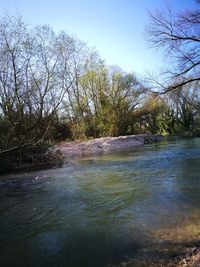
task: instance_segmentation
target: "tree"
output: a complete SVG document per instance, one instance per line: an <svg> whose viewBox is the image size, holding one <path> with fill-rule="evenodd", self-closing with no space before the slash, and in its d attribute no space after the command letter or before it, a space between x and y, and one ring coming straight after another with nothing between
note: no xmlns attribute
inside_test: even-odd
<svg viewBox="0 0 200 267"><path fill-rule="evenodd" d="M116 67L107 67L101 62L97 61L80 79L79 89L81 104L79 108L81 117L82 127L85 126L85 131L86 135L97 137L102 136L116 136L131 133L130 128L133 123L132 116L133 111L139 103L143 90L135 75L125 73L120 69Z"/></svg>
<svg viewBox="0 0 200 267"><path fill-rule="evenodd" d="M161 135L173 134L174 132L175 119L173 110L171 109L166 97L157 96L154 94L150 94L146 96L146 99L142 105L139 110L137 110L136 114L139 125L140 124L139 128L139 132L148 132L152 134L163 134Z"/></svg>
<svg viewBox="0 0 200 267"><path fill-rule="evenodd" d="M188 86L183 88L182 87L172 90L168 95L170 109L173 110L175 119L175 133L181 135L190 134L199 134L199 110L200 96L199 89L198 87L194 87L190 88L188 84Z"/></svg>
<svg viewBox="0 0 200 267"><path fill-rule="evenodd" d="M149 16L150 18L150 22L148 26L147 34L147 38L151 45L155 47L161 47L165 49L172 62L173 67L176 61L175 68L168 70L164 73L166 78L165 83L157 83L162 93L165 93L180 87L181 86L189 85L192 86L197 83L200 84L200 9L194 10L186 10L182 12L176 13L172 12L170 8L166 8L166 11L155 10L154 12L150 12Z"/></svg>
<svg viewBox="0 0 200 267"><path fill-rule="evenodd" d="M31 146L51 140L55 125L57 125L64 99L68 99L70 104L75 97L80 106L78 99L79 95L77 86L79 77L84 69L84 60L83 53L88 50L85 44L80 41L75 39L64 33L60 33L56 34L49 26L37 26L32 29L27 27L20 16L4 16L0 22L0 128L0 154L20 147ZM71 108L73 111L73 104Z"/></svg>

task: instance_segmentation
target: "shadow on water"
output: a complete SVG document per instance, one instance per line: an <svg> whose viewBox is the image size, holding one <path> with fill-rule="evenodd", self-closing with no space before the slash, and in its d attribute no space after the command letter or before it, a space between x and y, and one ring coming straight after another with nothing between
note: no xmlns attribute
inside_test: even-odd
<svg viewBox="0 0 200 267"><path fill-rule="evenodd" d="M120 266L120 262L126 262L126 266L151 266L156 261L162 261L165 267L168 260L172 260L176 263L188 247L199 246L200 226L200 168L199 164L200 156L200 144L199 139L191 139L163 143L137 148L133 151L126 151L77 160L67 165L63 168L30 173L26 173L1 177L0 182L0 248L1 266L30 266L34 267L57 266L87 267Z"/></svg>

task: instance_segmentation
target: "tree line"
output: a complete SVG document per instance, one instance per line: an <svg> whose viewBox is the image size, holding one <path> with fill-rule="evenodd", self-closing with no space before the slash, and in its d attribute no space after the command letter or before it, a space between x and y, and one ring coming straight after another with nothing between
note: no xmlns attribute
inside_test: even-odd
<svg viewBox="0 0 200 267"><path fill-rule="evenodd" d="M31 147L67 139L93 138L107 136L115 136L144 133L161 134L191 134L200 135L200 94L199 90L200 78L200 46L200 11L186 11L180 14L172 14L169 9L166 14L159 11L150 14L150 20L148 36L149 41L155 46L164 46L173 60L175 68L168 70L162 75L162 83L152 77L148 83L144 80L139 79L134 73L127 73L118 67L106 65L104 61L96 51L80 40L73 37L64 32L57 33L48 26L29 27L20 15L12 16L7 15L1 18L0 23L0 155L27 146Z"/></svg>

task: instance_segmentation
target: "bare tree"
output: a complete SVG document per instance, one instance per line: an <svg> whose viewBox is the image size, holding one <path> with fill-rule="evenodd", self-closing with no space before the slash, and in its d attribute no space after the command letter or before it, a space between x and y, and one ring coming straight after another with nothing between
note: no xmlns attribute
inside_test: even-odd
<svg viewBox="0 0 200 267"><path fill-rule="evenodd" d="M20 16L11 17L6 15L0 22L0 148L1 152L6 151L30 144L34 145L49 139L54 122L59 115L62 104L64 99L68 99L71 109L73 109L73 97L79 103L79 96L78 79L84 69L84 61L83 52L88 51L86 45L64 33L60 33L56 34L49 26L38 26L31 29L25 24Z"/></svg>
<svg viewBox="0 0 200 267"><path fill-rule="evenodd" d="M182 12L177 13L171 12L173 11L167 7L165 11L157 10L149 13L150 21L147 32L147 38L151 45L154 47L164 48L166 51L172 62L173 67L165 72L165 77L167 77L168 84L159 84L160 89L165 93L174 89L187 85L193 86L193 83L200 82L200 9L194 10L186 10Z"/></svg>

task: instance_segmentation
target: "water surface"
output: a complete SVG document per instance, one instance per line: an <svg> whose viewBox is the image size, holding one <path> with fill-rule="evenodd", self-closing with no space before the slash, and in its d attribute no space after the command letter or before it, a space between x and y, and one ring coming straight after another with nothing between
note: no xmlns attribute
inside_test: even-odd
<svg viewBox="0 0 200 267"><path fill-rule="evenodd" d="M166 247L184 245L194 241L198 242L200 234L200 140L197 138L171 142L149 145L118 153L83 158L67 164L62 168L36 172L7 175L0 178L0 250L1 266L38 267L58 267L62 266L81 267L113 266L152 251L157 251L162 247Z"/></svg>

